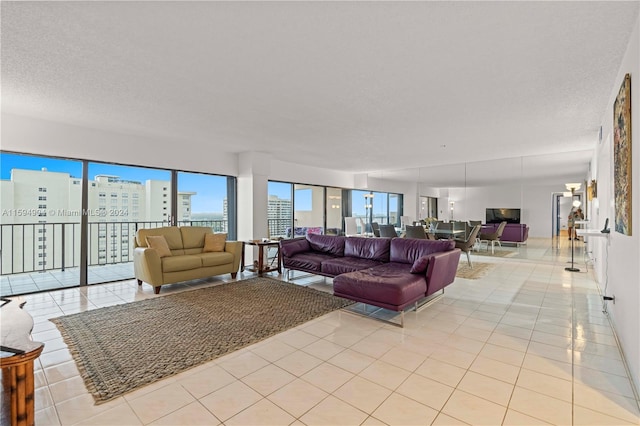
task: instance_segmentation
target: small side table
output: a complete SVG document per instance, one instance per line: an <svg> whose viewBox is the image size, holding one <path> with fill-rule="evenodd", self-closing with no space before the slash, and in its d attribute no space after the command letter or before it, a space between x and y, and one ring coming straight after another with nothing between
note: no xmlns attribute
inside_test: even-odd
<svg viewBox="0 0 640 426"><path fill-rule="evenodd" d="M241 272L245 270L245 269L252 272L257 272L260 277L263 273L277 270L280 275L282 273L281 262L281 256L279 242L277 241L271 241L264 242L260 240L251 240L247 241L243 241L241 263ZM245 245L258 246L258 257L257 266L249 267L245 267ZM277 253L273 256L267 259L267 265L265 262L264 249L275 248ZM277 265L272 264L277 261Z"/></svg>
<svg viewBox="0 0 640 426"><path fill-rule="evenodd" d="M0 307L0 318L2 325L0 336L0 344L2 348L0 359L0 366L2 370L2 424L8 423L14 426L33 426L35 421L34 362L40 355L44 347L43 343L33 341L30 336L33 326L32 317L22 309L22 305L15 301L2 298L2 307Z"/></svg>

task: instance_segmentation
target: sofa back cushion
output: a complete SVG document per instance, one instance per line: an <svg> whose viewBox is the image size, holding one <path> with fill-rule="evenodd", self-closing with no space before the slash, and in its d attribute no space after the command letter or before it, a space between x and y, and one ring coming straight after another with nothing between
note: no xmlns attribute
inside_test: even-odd
<svg viewBox="0 0 640 426"><path fill-rule="evenodd" d="M310 251L310 245L308 241L304 238L294 238L296 239L284 240L280 241L280 249L282 256L288 258L292 257L297 254Z"/></svg>
<svg viewBox="0 0 640 426"><path fill-rule="evenodd" d="M183 248L186 249L198 248L202 249L205 244L205 235L213 233L211 227L204 227L184 226L179 228L182 236Z"/></svg>
<svg viewBox="0 0 640 426"><path fill-rule="evenodd" d="M145 229L139 229L136 234L136 244L140 247L147 247L146 236L157 236L161 235L165 237L168 245L173 254L182 254L180 253L174 253L173 250L178 250L182 251L183 247L181 231L175 226L166 227Z"/></svg>
<svg viewBox="0 0 640 426"><path fill-rule="evenodd" d="M371 238L349 237L345 239L344 257L355 257L374 260L382 262L389 262L390 250L390 242L393 240L386 238Z"/></svg>
<svg viewBox="0 0 640 426"><path fill-rule="evenodd" d="M433 253L453 250L455 247L455 240L427 240L413 239L395 238L391 240L390 255L390 261L393 262L413 264L419 258Z"/></svg>
<svg viewBox="0 0 640 426"><path fill-rule="evenodd" d="M331 236L309 233L306 237L312 250L324 253L332 254L336 256L344 256L345 244L345 237L341 236Z"/></svg>

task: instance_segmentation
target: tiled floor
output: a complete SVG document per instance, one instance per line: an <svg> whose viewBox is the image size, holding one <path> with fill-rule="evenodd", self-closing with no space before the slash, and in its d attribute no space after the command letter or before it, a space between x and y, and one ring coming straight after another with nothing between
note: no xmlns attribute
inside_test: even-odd
<svg viewBox="0 0 640 426"><path fill-rule="evenodd" d="M37 363L36 382L37 424L152 425L331 425L354 424L377 425L426 425L489 424L493 425L574 424L623 425L640 423L640 410L607 317L602 313L599 293L590 271L566 272L567 248L553 249L550 239L532 239L512 257L473 256L475 262L494 262L495 266L482 280L457 279L437 302L417 312L407 312L403 329L339 310L252 346L101 405L95 405L86 390L70 354L50 318L79 311L156 296L149 285L139 288L133 280L84 288L53 291L24 297L28 302L25 307L35 318L34 338L47 344ZM220 283L220 279L163 287L164 294ZM294 280L300 284L330 290L330 280L314 277Z"/></svg>

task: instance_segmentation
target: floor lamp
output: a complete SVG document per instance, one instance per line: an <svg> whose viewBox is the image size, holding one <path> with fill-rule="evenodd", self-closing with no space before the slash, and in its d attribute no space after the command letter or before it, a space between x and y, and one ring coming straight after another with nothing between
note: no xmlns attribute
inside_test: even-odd
<svg viewBox="0 0 640 426"><path fill-rule="evenodd" d="M571 242L571 267L565 267L565 271L576 272L580 272L580 269L574 266L574 244L575 238L572 237L574 235L569 235ZM573 200L575 191L580 189L581 183L567 183L565 185L567 189L571 191L572 208L573 210ZM571 234L575 231L575 223L571 230Z"/></svg>

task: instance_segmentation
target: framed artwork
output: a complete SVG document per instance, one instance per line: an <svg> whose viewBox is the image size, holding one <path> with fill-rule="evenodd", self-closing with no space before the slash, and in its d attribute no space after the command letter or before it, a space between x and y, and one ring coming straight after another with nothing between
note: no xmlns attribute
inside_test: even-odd
<svg viewBox="0 0 640 426"><path fill-rule="evenodd" d="M631 132L631 81L630 74L627 73L614 103L614 116L613 129L614 139L613 143L614 147L614 186L615 208L615 231L630 236L632 235L632 144Z"/></svg>

